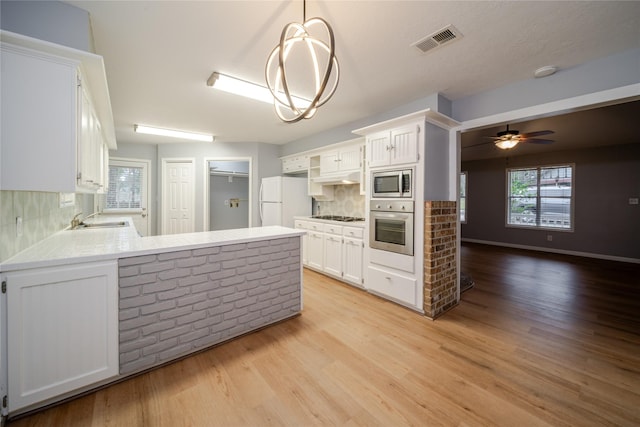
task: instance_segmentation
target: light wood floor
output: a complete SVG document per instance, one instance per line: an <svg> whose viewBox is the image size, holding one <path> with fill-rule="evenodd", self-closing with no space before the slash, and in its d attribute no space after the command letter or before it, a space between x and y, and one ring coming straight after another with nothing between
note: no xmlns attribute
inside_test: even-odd
<svg viewBox="0 0 640 427"><path fill-rule="evenodd" d="M475 279L475 287L464 293L460 304L434 322L410 311L310 271L305 271L305 309L301 316L59 406L10 422L10 426L265 426L269 425L416 426L539 426L640 426L640 266L636 265L518 251L468 244L462 247L462 268Z"/></svg>

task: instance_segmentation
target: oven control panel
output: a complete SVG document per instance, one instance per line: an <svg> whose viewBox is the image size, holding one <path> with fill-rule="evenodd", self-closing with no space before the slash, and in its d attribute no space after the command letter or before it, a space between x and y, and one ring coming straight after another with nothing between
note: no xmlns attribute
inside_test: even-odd
<svg viewBox="0 0 640 427"><path fill-rule="evenodd" d="M370 211L395 212L414 212L414 201L398 201L372 200L370 203Z"/></svg>

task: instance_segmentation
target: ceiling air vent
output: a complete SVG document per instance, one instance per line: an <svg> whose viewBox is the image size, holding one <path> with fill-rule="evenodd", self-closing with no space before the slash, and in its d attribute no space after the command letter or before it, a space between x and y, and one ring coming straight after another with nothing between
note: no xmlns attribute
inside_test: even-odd
<svg viewBox="0 0 640 427"><path fill-rule="evenodd" d="M462 38L462 34L452 25L448 25L448 26L412 44L414 46L424 53L458 39Z"/></svg>

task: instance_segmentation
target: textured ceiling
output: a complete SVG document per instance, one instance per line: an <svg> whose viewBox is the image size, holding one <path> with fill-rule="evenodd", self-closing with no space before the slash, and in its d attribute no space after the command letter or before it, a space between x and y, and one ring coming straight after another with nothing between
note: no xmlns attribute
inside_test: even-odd
<svg viewBox="0 0 640 427"><path fill-rule="evenodd" d="M556 65L562 70L599 58L640 46L640 2L536 1L495 2L487 1L319 1L307 1L307 17L321 16L331 24L336 36L336 49L342 73L337 91L332 99L320 109L314 118L291 125L278 121L272 106L210 89L204 83L213 70L259 83L263 82L266 59L278 41L283 27L290 22L302 20L302 1L73 1L67 2L89 11L97 53L104 56L118 142L160 142L164 140L133 134L133 123L213 133L219 141L285 143L383 112L438 92L453 100L522 80L530 79L534 70L545 65ZM464 35L460 40L423 54L411 44L451 23Z"/></svg>
<svg viewBox="0 0 640 427"><path fill-rule="evenodd" d="M497 148L488 137L495 136L498 132L506 130L506 123L479 130L475 130L463 133L461 138L462 154L462 161L530 154L553 151L573 150L583 148L599 146L640 143L640 134L635 124L640 116L640 101L635 101L581 111L528 121L509 123L510 129L516 129L522 134L549 129L555 133L539 138L554 140L552 144L543 145L527 143L521 143L510 150L502 150Z"/></svg>

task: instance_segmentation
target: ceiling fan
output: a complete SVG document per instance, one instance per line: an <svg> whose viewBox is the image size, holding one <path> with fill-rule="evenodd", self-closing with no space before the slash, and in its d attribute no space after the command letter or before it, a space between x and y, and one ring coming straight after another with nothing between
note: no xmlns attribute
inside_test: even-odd
<svg viewBox="0 0 640 427"><path fill-rule="evenodd" d="M510 129L508 124L506 130L498 132L496 136L486 137L485 138L491 139L494 144L499 148L505 150L513 148L521 142L540 144L549 144L554 142L553 140L536 138L538 137L555 133L550 130L544 130L520 134L518 130ZM483 143L472 145L464 148L469 148L490 143L488 142L484 142Z"/></svg>

